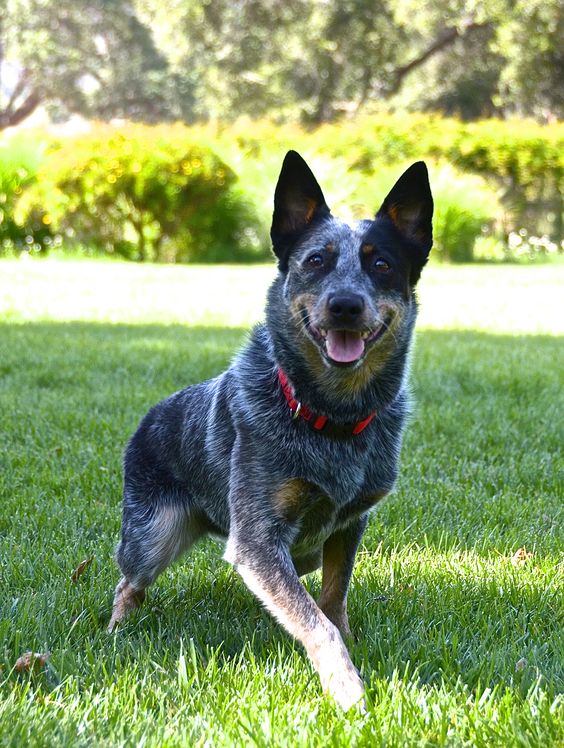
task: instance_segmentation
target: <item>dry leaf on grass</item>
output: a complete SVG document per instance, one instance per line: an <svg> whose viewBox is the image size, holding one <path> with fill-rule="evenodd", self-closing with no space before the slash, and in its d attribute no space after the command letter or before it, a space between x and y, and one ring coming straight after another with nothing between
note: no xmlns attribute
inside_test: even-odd
<svg viewBox="0 0 564 748"><path fill-rule="evenodd" d="M523 657L516 662L515 667L515 671L518 672L524 670L527 665L527 660Z"/></svg>
<svg viewBox="0 0 564 748"><path fill-rule="evenodd" d="M14 667L17 672L27 672L32 670L36 666L44 667L50 655L49 653L35 653L31 651L28 651L18 658Z"/></svg>
<svg viewBox="0 0 564 748"><path fill-rule="evenodd" d="M91 563L93 561L93 557L89 557L81 562L73 572L71 576L71 582L76 583Z"/></svg>
<svg viewBox="0 0 564 748"><path fill-rule="evenodd" d="M519 566L524 565L528 561L533 558L533 553L528 551L525 547L522 547L517 550L511 558L511 563L515 566Z"/></svg>

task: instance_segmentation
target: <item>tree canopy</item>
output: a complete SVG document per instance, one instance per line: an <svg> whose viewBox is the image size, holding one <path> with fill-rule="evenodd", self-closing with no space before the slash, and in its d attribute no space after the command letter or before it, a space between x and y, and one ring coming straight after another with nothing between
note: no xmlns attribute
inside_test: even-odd
<svg viewBox="0 0 564 748"><path fill-rule="evenodd" d="M20 122L42 104L56 114L75 112L102 119L118 117L151 122L165 120L229 120L244 115L315 124L335 119L343 113L378 107L435 110L469 119L496 114L520 114L542 119L561 118L564 111L564 14L560 0L465 0L344 0L336 4L320 0L212 0L6 0L0 14L0 129Z"/></svg>

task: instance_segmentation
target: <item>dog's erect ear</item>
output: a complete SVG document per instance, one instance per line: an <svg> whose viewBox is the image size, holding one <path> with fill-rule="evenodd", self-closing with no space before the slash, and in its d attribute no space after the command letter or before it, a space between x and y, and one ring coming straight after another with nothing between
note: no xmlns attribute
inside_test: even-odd
<svg viewBox="0 0 564 748"><path fill-rule="evenodd" d="M302 157L296 151L289 151L285 157L274 195L274 207L271 236L275 253L279 259L280 269L286 269L289 253L293 245L302 233L316 220L330 213L322 192L312 172Z"/></svg>
<svg viewBox="0 0 564 748"><path fill-rule="evenodd" d="M420 244L428 253L432 245L432 229L433 201L430 188L427 168L424 162L420 161L415 163L406 170L398 180L386 198L376 216L388 216L404 236Z"/></svg>

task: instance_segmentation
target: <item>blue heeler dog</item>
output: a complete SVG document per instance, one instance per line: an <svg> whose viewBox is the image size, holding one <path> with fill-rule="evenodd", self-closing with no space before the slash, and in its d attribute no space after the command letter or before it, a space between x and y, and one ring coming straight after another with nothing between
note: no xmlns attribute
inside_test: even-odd
<svg viewBox="0 0 564 748"><path fill-rule="evenodd" d="M364 688L343 641L350 633L346 609L347 593L355 557L371 508L391 490L397 475L402 433L408 407L408 358L417 309L415 287L432 245L433 203L425 164L416 162L398 180L373 220L363 220L350 225L332 216L317 181L303 159L291 150L285 158L275 193L271 234L279 271L269 291L265 324L257 325L248 344L227 371L213 379L177 392L148 411L126 450L122 534L116 557L124 576L117 586L109 629L143 601L145 590L165 568L208 532L226 538L225 560L231 562L255 595L305 649L326 690L345 710L363 699ZM299 577L322 567L322 590L317 604L303 587Z"/></svg>

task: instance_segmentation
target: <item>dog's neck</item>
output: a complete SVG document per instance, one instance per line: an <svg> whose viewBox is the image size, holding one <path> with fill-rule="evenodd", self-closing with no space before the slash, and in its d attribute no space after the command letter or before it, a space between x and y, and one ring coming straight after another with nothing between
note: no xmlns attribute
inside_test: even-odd
<svg viewBox="0 0 564 748"><path fill-rule="evenodd" d="M275 364L283 370L292 384L297 398L315 412L324 415L338 423L360 421L373 411L382 412L394 402L405 387L408 373L409 341L403 346L396 347L394 355L370 371L355 370L329 366L317 355L319 360L301 355L293 349L291 345L280 332L269 327L268 331L271 341Z"/></svg>

